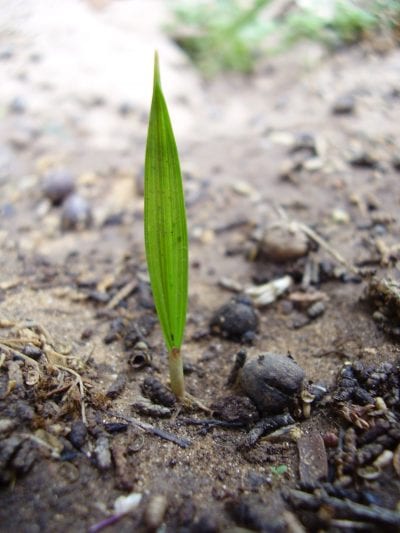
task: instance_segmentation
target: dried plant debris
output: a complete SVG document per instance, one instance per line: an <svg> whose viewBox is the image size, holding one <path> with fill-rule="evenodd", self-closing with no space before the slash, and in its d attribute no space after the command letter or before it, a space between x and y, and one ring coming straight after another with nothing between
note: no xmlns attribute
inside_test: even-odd
<svg viewBox="0 0 400 533"><path fill-rule="evenodd" d="M246 288L245 292L252 298L255 306L258 307L263 307L272 303L275 301L292 286L293 282L292 277L287 275L264 284L250 287Z"/></svg>
<svg viewBox="0 0 400 533"><path fill-rule="evenodd" d="M400 282L389 278L381 278L373 277L369 283L364 297L368 303L370 303L375 310L373 314L374 320L387 332L397 337L400 337Z"/></svg>
<svg viewBox="0 0 400 533"><path fill-rule="evenodd" d="M400 484L397 470L400 445L400 365L387 362L371 365L356 362L346 364L339 373L336 388L332 393L330 405L334 412L338 414L347 427L341 430L338 438L324 439L328 461L328 473L329 483L321 483L320 480L303 478L299 490L292 490L286 493L287 499L296 510L303 524L310 530L321 529L329 531L347 527L350 531L357 530L374 531L384 527L386 531L398 531L400 524L400 514L396 509Z"/></svg>
<svg viewBox="0 0 400 533"><path fill-rule="evenodd" d="M400 513L369 502L357 503L363 496L362 491L347 491L333 485L326 484L308 488L304 490L290 490L285 492L285 497L292 507L297 510L302 522L310 532L320 530L327 531L379 531L396 532L400 527ZM365 498L368 495L364 493Z"/></svg>
<svg viewBox="0 0 400 533"><path fill-rule="evenodd" d="M362 406L366 406L375 404L377 398L381 398L385 405L398 411L400 410L400 363L383 362L376 365L366 365L359 361L351 363L347 363L343 366L338 375L336 388L333 393L333 399L338 402L349 402Z"/></svg>
<svg viewBox="0 0 400 533"><path fill-rule="evenodd" d="M77 407L80 408L82 420L86 423L85 401L86 389L80 373L91 353L91 347L87 354L81 357L72 354L72 347L62 345L53 339L49 332L40 324L30 321L16 323L11 321L3 320L0 325L4 329L8 330L7 336L0 336L0 347L8 359L10 372L16 362L20 361L23 365L21 374L23 382L14 373L16 384L34 387L37 397L43 401L57 399L57 417L62 416L68 412L75 412ZM38 349L41 353L38 359Z"/></svg>

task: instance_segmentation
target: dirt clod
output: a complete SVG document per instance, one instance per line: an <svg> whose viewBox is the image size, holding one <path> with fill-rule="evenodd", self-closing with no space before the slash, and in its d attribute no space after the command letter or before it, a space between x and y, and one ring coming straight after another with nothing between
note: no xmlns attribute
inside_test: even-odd
<svg viewBox="0 0 400 533"><path fill-rule="evenodd" d="M70 434L69 432L68 438L75 448L80 449L85 445L87 438L87 428L80 419L72 424Z"/></svg>
<svg viewBox="0 0 400 533"><path fill-rule="evenodd" d="M262 415L278 413L291 407L301 389L305 375L304 371L294 360L287 356L267 352L247 360L243 367L239 372L239 378L238 383L242 389L253 401Z"/></svg>
<svg viewBox="0 0 400 533"><path fill-rule="evenodd" d="M217 310L211 319L210 324L211 332L236 341L241 340L247 341L249 337L252 341L258 328L259 319L257 314L252 305L250 298L241 295L232 299Z"/></svg>

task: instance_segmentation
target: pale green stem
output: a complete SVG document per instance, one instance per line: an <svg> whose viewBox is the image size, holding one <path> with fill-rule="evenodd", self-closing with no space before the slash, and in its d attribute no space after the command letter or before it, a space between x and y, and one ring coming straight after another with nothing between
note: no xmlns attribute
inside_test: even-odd
<svg viewBox="0 0 400 533"><path fill-rule="evenodd" d="M169 368L170 380L171 388L174 394L180 399L184 398L185 392L184 382L183 367L183 363L180 348L173 348L169 353Z"/></svg>

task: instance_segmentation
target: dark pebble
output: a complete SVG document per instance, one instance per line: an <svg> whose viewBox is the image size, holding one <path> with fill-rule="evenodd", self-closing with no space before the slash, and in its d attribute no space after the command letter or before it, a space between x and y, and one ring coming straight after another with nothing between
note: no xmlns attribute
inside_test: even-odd
<svg viewBox="0 0 400 533"><path fill-rule="evenodd" d="M128 428L128 424L124 423L106 423L105 422L104 427L107 432L112 434L117 433L126 432Z"/></svg>
<svg viewBox="0 0 400 533"><path fill-rule="evenodd" d="M248 359L239 373L239 383L242 389L253 401L262 415L268 414L279 413L292 405L294 400L301 390L305 375L304 371L297 363L287 356L280 355L267 352L256 357Z"/></svg>
<svg viewBox="0 0 400 533"><path fill-rule="evenodd" d="M142 391L145 396L154 402L163 405L167 407L171 407L176 404L176 399L174 394L164 385L160 381L150 376L145 378L142 384Z"/></svg>
<svg viewBox="0 0 400 533"><path fill-rule="evenodd" d="M30 470L38 456L38 448L29 438L23 442L15 455L12 460L12 466L18 473L22 474L26 474Z"/></svg>
<svg viewBox="0 0 400 533"><path fill-rule="evenodd" d="M360 275L347 272L342 272L339 276L340 281L344 283L350 283L359 284L363 281L361 276Z"/></svg>
<svg viewBox="0 0 400 533"><path fill-rule="evenodd" d="M243 296L239 296L234 298L216 311L210 322L210 328L211 332L236 341L254 339L254 335L258 328L259 321L258 316L249 299Z"/></svg>
<svg viewBox="0 0 400 533"><path fill-rule="evenodd" d="M88 228L92 223L93 220L92 213L90 206L86 199L76 194L72 194L64 201L61 218L61 225L63 230L79 230Z"/></svg>
<svg viewBox="0 0 400 533"><path fill-rule="evenodd" d="M104 344L110 344L115 341L121 339L125 330L125 324L122 318L118 317L114 319L113 319L109 327L109 330L103 340Z"/></svg>
<svg viewBox="0 0 400 533"><path fill-rule="evenodd" d="M41 349L39 347L31 345L27 345L23 347L22 353L30 358L35 360L39 360L43 353Z"/></svg>
<svg viewBox="0 0 400 533"><path fill-rule="evenodd" d="M60 460L63 461L72 461L78 457L78 451L66 449L62 451L60 455Z"/></svg>
<svg viewBox="0 0 400 533"><path fill-rule="evenodd" d="M237 525L248 528L252 530L260 531L264 531L264 521L258 510L257 510L252 506L248 503L240 499L237 499L228 501L225 505L225 509Z"/></svg>
<svg viewBox="0 0 400 533"><path fill-rule="evenodd" d="M351 165L355 167L366 168L378 168L379 162L374 155L366 151L356 153L350 160Z"/></svg>
<svg viewBox="0 0 400 533"><path fill-rule="evenodd" d="M110 300L110 296L108 293L100 291L90 291L87 295L88 299L95 302L100 303L106 303Z"/></svg>
<svg viewBox="0 0 400 533"><path fill-rule="evenodd" d="M338 115L346 115L353 114L355 110L355 101L354 96L350 95L343 95L337 99L334 103L332 107L332 113Z"/></svg>
<svg viewBox="0 0 400 533"><path fill-rule="evenodd" d="M297 134L294 141L293 145L291 146L290 153L294 153L300 151L309 151L313 155L317 155L316 145L316 141L315 136L311 133L306 132L302 132Z"/></svg>
<svg viewBox="0 0 400 533"><path fill-rule="evenodd" d="M17 415L21 420L29 422L33 420L35 416L35 411L33 407L27 403L23 401L19 401L16 406Z"/></svg>
<svg viewBox="0 0 400 533"><path fill-rule="evenodd" d="M296 329L300 329L304 327L310 323L310 317L302 313L298 312L296 312L291 322L291 328Z"/></svg>
<svg viewBox="0 0 400 533"><path fill-rule="evenodd" d="M102 224L102 227L123 225L124 221L124 217L125 213L124 212L121 212L117 213L113 213L106 217Z"/></svg>
<svg viewBox="0 0 400 533"><path fill-rule="evenodd" d="M148 283L140 281L138 285L137 294L137 299L140 306L146 309L155 309L154 303L151 291L150 286Z"/></svg>
<svg viewBox="0 0 400 533"><path fill-rule="evenodd" d="M86 442L87 438L87 429L85 425L84 425L82 421L78 420L79 421L74 422L71 427L71 431L68 436L69 441L78 449L82 448Z"/></svg>
<svg viewBox="0 0 400 533"><path fill-rule="evenodd" d="M121 395L125 388L127 380L126 375L121 373L118 376L109 388L106 394L108 398L114 399Z"/></svg>
<svg viewBox="0 0 400 533"><path fill-rule="evenodd" d="M93 329L88 327L83 330L81 334L81 340L89 340L93 335Z"/></svg>
<svg viewBox="0 0 400 533"><path fill-rule="evenodd" d="M72 175L69 171L62 169L58 169L47 173L44 177L42 188L44 195L51 201L53 205L59 205L74 191L75 185L74 179Z"/></svg>

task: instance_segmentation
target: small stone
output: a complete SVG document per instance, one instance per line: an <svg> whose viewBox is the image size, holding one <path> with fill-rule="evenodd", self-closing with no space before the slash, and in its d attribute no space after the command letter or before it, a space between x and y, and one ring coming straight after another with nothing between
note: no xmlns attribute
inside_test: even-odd
<svg viewBox="0 0 400 533"><path fill-rule="evenodd" d="M25 355L34 360L38 361L43 354L43 352L39 347L29 344L24 347L22 351Z"/></svg>
<svg viewBox="0 0 400 533"><path fill-rule="evenodd" d="M110 469L112 465L111 453L110 449L109 440L106 436L101 436L97 439L94 453L96 458L96 462L98 467L101 471L105 471Z"/></svg>
<svg viewBox="0 0 400 533"><path fill-rule="evenodd" d="M54 205L59 205L74 191L75 185L73 175L68 171L63 169L59 169L50 172L45 175L42 187L43 193L52 203Z"/></svg>
<svg viewBox="0 0 400 533"><path fill-rule="evenodd" d="M355 99L353 95L342 95L335 101L332 107L332 113L338 115L346 115L353 114L355 110Z"/></svg>
<svg viewBox="0 0 400 533"><path fill-rule="evenodd" d="M309 318L314 319L324 314L325 310L325 304L321 301L319 301L310 306L308 310L307 309L307 314Z"/></svg>
<svg viewBox="0 0 400 533"><path fill-rule="evenodd" d="M280 263L295 260L308 254L309 248L309 242L305 233L294 223L286 221L279 221L268 226L265 231L259 243L259 251L262 256L269 260Z"/></svg>
<svg viewBox="0 0 400 533"><path fill-rule="evenodd" d="M296 134L291 147L290 152L293 153L300 151L308 151L311 155L315 156L317 154L317 150L316 145L317 145L315 137L312 133L305 132L301 132Z"/></svg>
<svg viewBox="0 0 400 533"><path fill-rule="evenodd" d="M15 427L16 427L17 423L15 419L3 418L1 419L0 420L0 436L2 437L6 436L12 432Z"/></svg>
<svg viewBox="0 0 400 533"><path fill-rule="evenodd" d="M376 155L370 151L364 150L355 153L351 156L350 160L350 164L355 167L366 168L377 168L379 164L379 161Z"/></svg>
<svg viewBox="0 0 400 533"><path fill-rule="evenodd" d="M294 360L287 356L267 352L261 354L257 357L248 359L241 370L240 368L238 381L243 391L253 400L262 416L269 414L279 413L291 406L301 390L305 374L303 370Z"/></svg>
<svg viewBox="0 0 400 533"><path fill-rule="evenodd" d="M86 442L87 436L87 429L85 425L82 421L78 420L73 423L71 427L71 431L68 438L75 448L80 449L83 447Z"/></svg>
<svg viewBox="0 0 400 533"><path fill-rule="evenodd" d="M82 197L77 194L72 194L64 201L61 219L61 225L63 230L79 230L88 228L91 224L93 219L91 209L89 203Z"/></svg>
<svg viewBox="0 0 400 533"><path fill-rule="evenodd" d="M259 319L257 314L253 307L251 300L247 297L242 295L234 298L217 310L211 319L210 324L211 332L233 340L245 340L250 333L255 333L258 328Z"/></svg>
<svg viewBox="0 0 400 533"><path fill-rule="evenodd" d="M336 433L332 432L328 432L323 435L323 439L325 447L330 448L336 448L339 442L339 439Z"/></svg>
<svg viewBox="0 0 400 533"><path fill-rule="evenodd" d="M337 208L332 211L332 220L337 224L348 224L350 221L350 217L348 213L342 209L338 208Z"/></svg>
<svg viewBox="0 0 400 533"><path fill-rule="evenodd" d="M144 515L144 521L149 531L156 531L163 521L166 511L168 507L168 500L166 496L159 494L150 497L145 510Z"/></svg>

